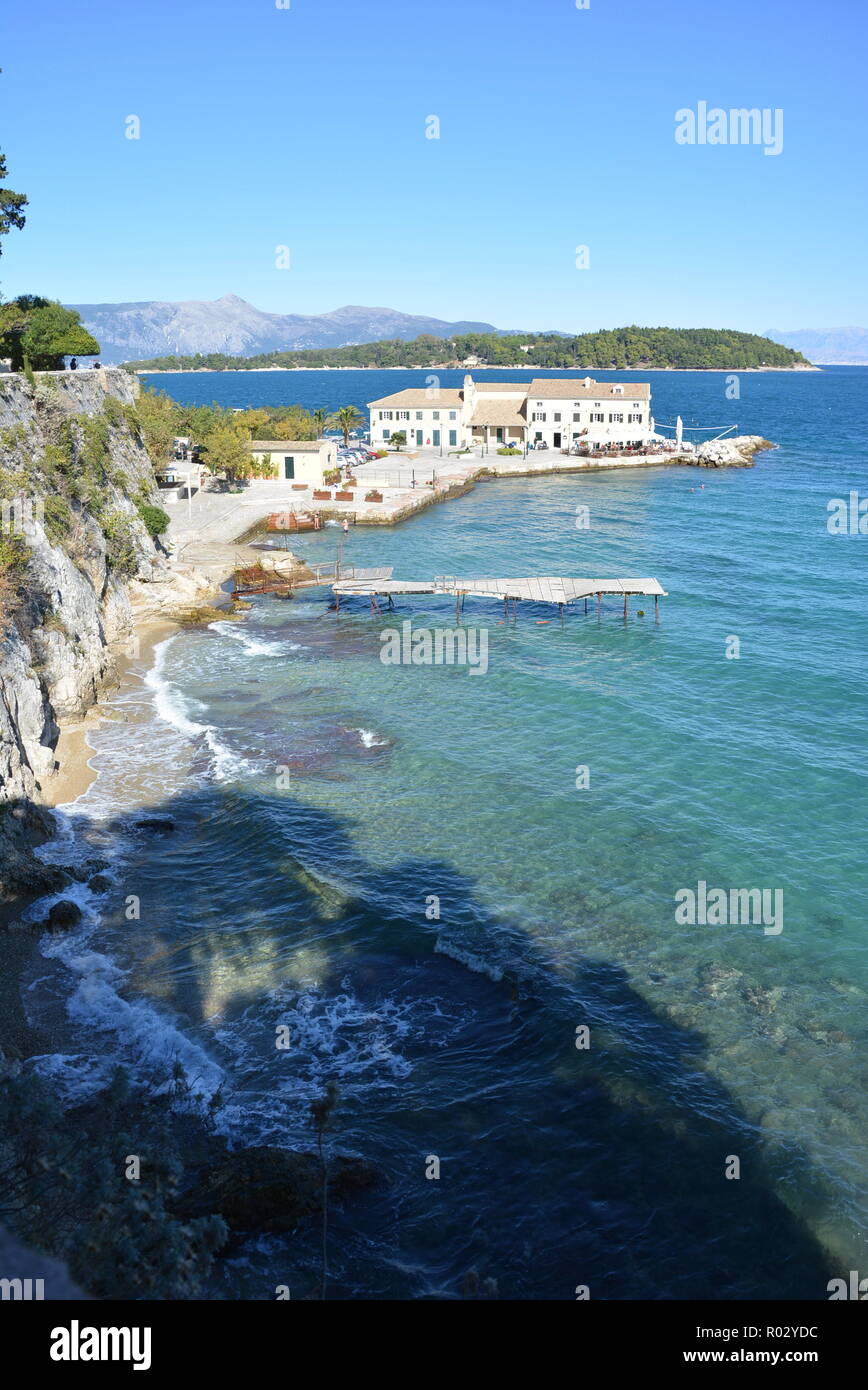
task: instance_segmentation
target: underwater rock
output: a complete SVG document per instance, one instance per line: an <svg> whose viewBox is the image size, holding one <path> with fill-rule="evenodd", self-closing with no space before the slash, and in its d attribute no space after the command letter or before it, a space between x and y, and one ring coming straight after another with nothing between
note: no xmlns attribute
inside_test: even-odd
<svg viewBox="0 0 868 1390"><path fill-rule="evenodd" d="M734 986L735 982L741 978L742 972L730 967L721 965L717 962L710 962L697 969L697 981L704 991L712 997L716 998Z"/></svg>
<svg viewBox="0 0 868 1390"><path fill-rule="evenodd" d="M849 1046L852 1040L848 1034L842 1030L828 1027L820 1021L815 1019L810 1019L799 1025L801 1031L813 1040L827 1046Z"/></svg>
<svg viewBox="0 0 868 1390"><path fill-rule="evenodd" d="M777 998L775 992L758 985L745 986L741 992L746 1002L758 1012L764 1015L768 1015L774 1012L777 1006Z"/></svg>
<svg viewBox="0 0 868 1390"><path fill-rule="evenodd" d="M213 1165L197 1173L194 1187L176 1204L179 1214L186 1218L214 1214L222 1216L231 1232L287 1232L295 1228L299 1221L320 1211L322 1203L322 1171L318 1157L312 1153L288 1151L271 1146L258 1146L225 1154ZM330 1199L338 1199L370 1188L380 1181L379 1171L364 1159L340 1155L328 1161L328 1191Z"/></svg>

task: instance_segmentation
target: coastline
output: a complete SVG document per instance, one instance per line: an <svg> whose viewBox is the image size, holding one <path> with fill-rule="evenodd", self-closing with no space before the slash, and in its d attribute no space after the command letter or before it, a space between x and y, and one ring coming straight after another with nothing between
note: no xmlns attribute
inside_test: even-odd
<svg viewBox="0 0 868 1390"><path fill-rule="evenodd" d="M107 703L144 679L144 675L152 668L157 644L180 629L180 625L172 620L144 616L134 624L132 636L138 641L138 654L134 656L126 649L117 654L117 679L81 719L63 723L55 750L58 766L54 776L43 785L40 805L49 811L55 811L73 803L88 790L99 774L90 763L95 751L88 740L88 733L113 715L108 712ZM23 913L44 893L23 894L0 906L0 929L3 935L3 970L0 974L0 1055L21 1061L62 1047L63 1039L44 1027L34 1028L26 1017L20 990L20 981L28 966L39 954L39 942L44 930L39 926L19 925Z"/></svg>
<svg viewBox="0 0 868 1390"><path fill-rule="evenodd" d="M71 804L87 791L98 775L90 761L95 751L88 740L88 733L115 715L108 713L107 700L111 700L142 679L139 670L144 663L146 673L152 668L155 648L164 639L180 629L180 624L172 619L143 616L134 625L129 644L116 653L117 680L103 692L103 696L80 719L62 723L55 751L58 767L52 778L43 787L43 805L52 810ZM134 656L129 648L133 641L138 647L138 653Z"/></svg>
<svg viewBox="0 0 868 1390"><path fill-rule="evenodd" d="M525 362L509 364L474 364L471 368L461 364L438 363L422 365L375 367L325 365L317 367L230 367L214 368L202 367L173 369L141 368L134 369L135 376L248 372L257 374L279 372L283 373L332 371L339 372L429 371L433 370L514 371L552 372L563 375L567 372L581 373L589 371L639 373L681 373L690 374L698 372L713 375L786 372L787 373L822 372L825 368L819 364L796 365L792 367L753 367L684 368L635 366L622 368L577 365L573 368L552 368ZM830 365L852 365L848 364L825 364Z"/></svg>

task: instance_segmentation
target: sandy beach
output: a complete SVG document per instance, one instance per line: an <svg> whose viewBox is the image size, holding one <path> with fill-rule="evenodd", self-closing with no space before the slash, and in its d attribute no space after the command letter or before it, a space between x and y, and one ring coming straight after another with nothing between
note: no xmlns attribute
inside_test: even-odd
<svg viewBox="0 0 868 1390"><path fill-rule="evenodd" d="M169 620L146 618L137 623L129 642L116 648L117 683L106 688L100 699L81 720L69 722L62 726L56 749L58 768L53 778L43 786L44 804L53 808L72 803L87 790L96 775L90 764L93 751L87 735L104 720L118 718L110 703L113 696L120 693L131 684L140 682L142 665L147 671L152 664L154 650L158 643L178 629L178 624Z"/></svg>

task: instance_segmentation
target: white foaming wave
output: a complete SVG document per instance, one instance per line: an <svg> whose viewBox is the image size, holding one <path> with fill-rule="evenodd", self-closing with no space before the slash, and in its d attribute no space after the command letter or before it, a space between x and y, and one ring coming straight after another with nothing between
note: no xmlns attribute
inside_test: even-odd
<svg viewBox="0 0 868 1390"><path fill-rule="evenodd" d="M99 895L89 888L86 882L71 881L59 892L41 897L32 903L22 914L22 921L37 923L43 920L52 906L61 901L72 901L80 910L82 918L75 932L95 926L100 920L96 902ZM65 854L64 863L72 862L70 854ZM63 937L58 937L54 940L63 941ZM46 950L42 954L52 954Z"/></svg>
<svg viewBox="0 0 868 1390"><path fill-rule="evenodd" d="M435 953L445 955L464 965L468 969L476 973L484 975L496 983L502 981L504 977L504 969L494 962L487 961L446 938L439 936L435 940L434 949Z"/></svg>
<svg viewBox="0 0 868 1390"><path fill-rule="evenodd" d="M154 706L159 716L193 741L203 740L211 753L213 776L220 781L230 780L249 770L247 761L235 753L226 745L213 725L201 723L192 718L191 703L163 673L167 649L175 640L177 633L155 646L154 665L145 677L145 682L154 693Z"/></svg>
<svg viewBox="0 0 868 1390"><path fill-rule="evenodd" d="M55 823L56 833L51 839L36 847L33 852L35 857L47 863L55 863L62 862L66 864L80 862L85 858L84 847L76 834L73 817L64 808L53 808L50 813Z"/></svg>
<svg viewBox="0 0 868 1390"><path fill-rule="evenodd" d="M381 736L375 732L364 728L353 727L350 731L359 734L360 741L365 748L382 747L388 746L389 740Z"/></svg>
<svg viewBox="0 0 868 1390"><path fill-rule="evenodd" d="M386 998L371 1006L358 999L344 980L340 994L328 996L313 988L300 994L294 992L283 1005L274 997L270 1048L264 1049L257 1037L251 1037L244 1023L225 1026L215 1037L234 1058L237 1072L259 1074L267 1057L275 1057L274 1070L263 1085L243 1090L243 1102L225 1104L217 1119L217 1129L232 1141L255 1142L303 1140L309 1132L309 1102L321 1096L326 1082L336 1080L341 1090L357 1096L393 1088L414 1070L400 1050L400 1043L418 1027L418 1001L402 1003ZM284 1052L275 1051L273 1040L278 1024L289 1028L290 1047Z"/></svg>
<svg viewBox="0 0 868 1390"><path fill-rule="evenodd" d="M26 1064L27 1070L50 1081L54 1093L64 1107L82 1104L101 1092L109 1085L117 1060L112 1057L96 1057L86 1053L53 1053L31 1057Z"/></svg>
<svg viewBox="0 0 868 1390"><path fill-rule="evenodd" d="M237 623L218 620L209 624L209 629L240 644L249 655L277 656L301 649L302 644L282 640L258 638L253 636Z"/></svg>
<svg viewBox="0 0 868 1390"><path fill-rule="evenodd" d="M135 1079L146 1084L154 1095L174 1094L177 1086L171 1071L179 1063L191 1092L182 1100L196 1110L214 1095L224 1081L223 1069L193 1040L188 1037L155 1007L145 999L128 1000L119 992L126 977L124 971L105 954L88 948L80 933L47 939L41 946L43 956L62 960L77 981L65 1007L72 1021L104 1035L111 1035L117 1044L110 1060L114 1066L120 1061L133 1066ZM85 1079L98 1077L98 1064L94 1060Z"/></svg>

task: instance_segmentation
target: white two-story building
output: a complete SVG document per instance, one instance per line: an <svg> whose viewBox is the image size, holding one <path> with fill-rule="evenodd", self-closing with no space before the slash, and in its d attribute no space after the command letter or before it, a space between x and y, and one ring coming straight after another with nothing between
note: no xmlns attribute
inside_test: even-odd
<svg viewBox="0 0 868 1390"><path fill-rule="evenodd" d="M432 447L463 448L471 442L466 416L465 394L462 390L432 387L425 389L408 389L369 404L370 418L370 437L372 447L387 447L393 435L403 432L409 447Z"/></svg>
<svg viewBox="0 0 868 1390"><path fill-rule="evenodd" d="M484 444L493 447L534 447L542 443L553 449L604 445L643 446L653 437L654 427L650 412L650 387L648 383L597 382L592 378L540 378L527 383L478 381L468 374L461 389L429 387L402 391L369 403L371 445L387 447L395 433L404 432L408 447L459 449Z"/></svg>

